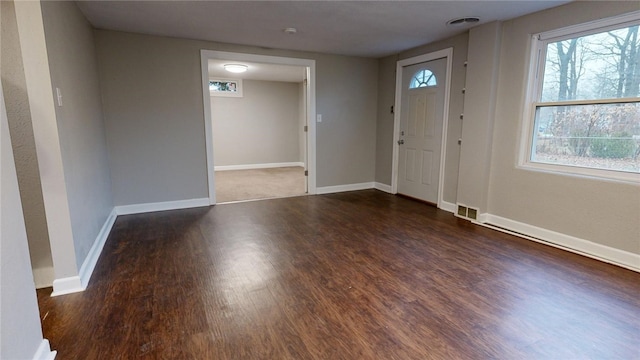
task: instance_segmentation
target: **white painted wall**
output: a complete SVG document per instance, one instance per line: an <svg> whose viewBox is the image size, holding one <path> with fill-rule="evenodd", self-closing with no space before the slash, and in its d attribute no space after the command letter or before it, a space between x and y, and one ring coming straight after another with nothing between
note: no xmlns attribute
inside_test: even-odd
<svg viewBox="0 0 640 360"><path fill-rule="evenodd" d="M0 252L0 359L52 359L56 354L51 352L48 341L44 340L41 328L36 294L33 280L26 235L11 143L2 87L0 89ZM2 6L0 12L7 11L6 7Z"/></svg>
<svg viewBox="0 0 640 360"><path fill-rule="evenodd" d="M290 82L262 81L244 79L243 84L243 97L223 97L211 96L211 109L213 130L214 166L249 165L260 164L300 162L299 107L299 84Z"/></svg>
<svg viewBox="0 0 640 360"><path fill-rule="evenodd" d="M245 46L98 30L95 34L97 44L110 165L115 205L123 205L206 198L208 194L200 55L202 49L311 59L316 60L316 111L323 115L324 122L317 124L317 186L327 186L370 182L374 179L376 110L374 105L377 97L377 60L342 56L267 49Z"/></svg>

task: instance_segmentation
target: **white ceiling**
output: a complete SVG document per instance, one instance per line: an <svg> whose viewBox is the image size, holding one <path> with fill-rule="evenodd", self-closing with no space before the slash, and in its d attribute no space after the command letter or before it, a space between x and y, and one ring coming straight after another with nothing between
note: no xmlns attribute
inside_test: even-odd
<svg viewBox="0 0 640 360"><path fill-rule="evenodd" d="M118 1L90 0L78 2L78 6L95 28L265 47L378 58L451 36L466 30L468 26L447 26L446 21L459 17L478 16L481 20L480 24L496 20L504 20L570 2L570 0L545 1L541 0L465 1L452 0L431 1L211 1ZM283 28L294 27L299 31L294 35L284 34Z"/></svg>
<svg viewBox="0 0 640 360"><path fill-rule="evenodd" d="M298 83L303 81L306 76L306 68L301 66L295 66L271 64L249 62L243 61L235 61L210 59L208 63L209 75L211 77L234 79L245 79L269 81L294 82ZM248 66L248 70L244 73L233 73L229 72L224 69L224 64L243 64Z"/></svg>

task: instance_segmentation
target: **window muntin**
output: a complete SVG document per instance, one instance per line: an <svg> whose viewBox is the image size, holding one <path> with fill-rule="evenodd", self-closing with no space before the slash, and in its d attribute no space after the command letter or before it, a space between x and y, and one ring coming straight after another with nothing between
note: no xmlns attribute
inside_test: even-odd
<svg viewBox="0 0 640 360"><path fill-rule="evenodd" d="M412 89L424 87L429 87L437 85L437 80L435 75L429 69L424 69L417 72L412 78L409 88Z"/></svg>
<svg viewBox="0 0 640 360"><path fill-rule="evenodd" d="M640 35L638 29L639 20L630 23L609 27L605 30L590 30L542 40L534 38L534 61L539 59L541 63L534 71L541 75L536 78L534 73L530 81L534 81L531 113L533 118L532 131L528 134L530 147L526 164L551 164L559 171L574 172L576 168L592 169L597 171L598 176L610 177L613 171L619 172L640 173L640 64Z"/></svg>

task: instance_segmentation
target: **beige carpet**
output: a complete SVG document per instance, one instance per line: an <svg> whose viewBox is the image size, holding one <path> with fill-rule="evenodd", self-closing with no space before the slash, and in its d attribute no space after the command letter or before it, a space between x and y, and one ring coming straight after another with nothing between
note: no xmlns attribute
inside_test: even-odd
<svg viewBox="0 0 640 360"><path fill-rule="evenodd" d="M285 167L281 168L246 170L215 171L215 180L216 202L219 203L248 200L304 195L306 193L305 184L304 168L300 167Z"/></svg>

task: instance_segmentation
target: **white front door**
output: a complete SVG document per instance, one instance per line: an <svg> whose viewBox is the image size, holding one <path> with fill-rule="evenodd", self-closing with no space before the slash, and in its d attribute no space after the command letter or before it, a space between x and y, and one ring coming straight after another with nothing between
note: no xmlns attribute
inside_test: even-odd
<svg viewBox="0 0 640 360"><path fill-rule="evenodd" d="M445 82L447 63L446 57L408 66L402 67L402 81L400 119L400 134L398 142L399 150L397 184L398 193L432 203L437 204L440 174L440 168L445 92Z"/></svg>

